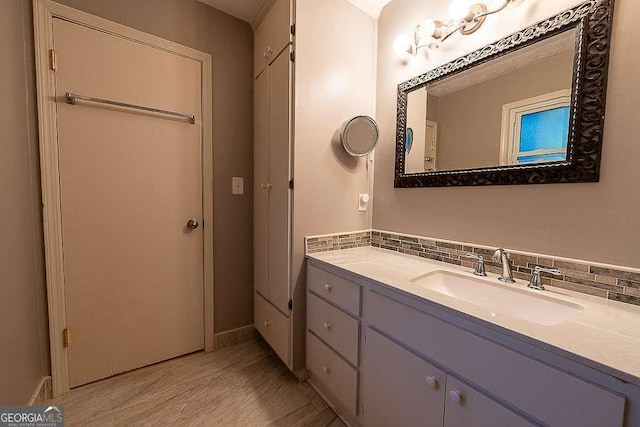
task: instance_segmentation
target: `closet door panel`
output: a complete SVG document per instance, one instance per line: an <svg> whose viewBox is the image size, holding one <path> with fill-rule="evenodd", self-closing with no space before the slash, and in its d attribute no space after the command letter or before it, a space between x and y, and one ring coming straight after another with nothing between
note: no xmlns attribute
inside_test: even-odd
<svg viewBox="0 0 640 427"><path fill-rule="evenodd" d="M291 91L290 86L291 64L288 50L279 55L269 69L269 90L270 94L269 103L270 118L269 122L270 148L270 155L269 164L271 183L269 207L269 300L284 313L288 313L289 289L290 218L290 192L289 188L290 172L290 121Z"/></svg>
<svg viewBox="0 0 640 427"><path fill-rule="evenodd" d="M279 54L287 45L291 39L291 11L290 0L277 0L269 13L270 25L270 47L272 51L271 62L275 60L275 55Z"/></svg>
<svg viewBox="0 0 640 427"><path fill-rule="evenodd" d="M254 91L254 224L254 283L256 291L268 299L269 295L269 193L268 185L269 181L269 80L268 69L255 80Z"/></svg>
<svg viewBox="0 0 640 427"><path fill-rule="evenodd" d="M259 75L267 66L270 60L268 51L270 43L270 18L268 14L262 21L256 29L254 33L254 77Z"/></svg>

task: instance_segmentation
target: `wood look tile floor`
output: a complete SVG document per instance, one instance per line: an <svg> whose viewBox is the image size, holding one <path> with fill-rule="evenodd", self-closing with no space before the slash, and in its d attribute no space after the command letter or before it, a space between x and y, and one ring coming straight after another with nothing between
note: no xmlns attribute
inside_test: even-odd
<svg viewBox="0 0 640 427"><path fill-rule="evenodd" d="M68 393L47 403L64 405L65 426L285 426L336 427L345 425L308 383L300 383L263 341L252 341L210 353L196 353L140 369L74 389Z"/></svg>

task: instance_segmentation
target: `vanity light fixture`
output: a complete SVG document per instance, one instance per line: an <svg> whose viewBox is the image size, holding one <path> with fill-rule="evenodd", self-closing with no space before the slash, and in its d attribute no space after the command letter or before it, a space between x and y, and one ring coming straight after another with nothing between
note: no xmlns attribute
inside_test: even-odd
<svg viewBox="0 0 640 427"><path fill-rule="evenodd" d="M449 21L445 22L431 19L425 20L415 28L412 37L401 35L394 40L394 49L401 60L407 61L416 55L421 48L435 49L443 42L458 32L463 35L473 34L482 26L488 16L500 12L509 6L513 8L518 6L525 0L489 0L489 4L475 0L453 0L449 7Z"/></svg>

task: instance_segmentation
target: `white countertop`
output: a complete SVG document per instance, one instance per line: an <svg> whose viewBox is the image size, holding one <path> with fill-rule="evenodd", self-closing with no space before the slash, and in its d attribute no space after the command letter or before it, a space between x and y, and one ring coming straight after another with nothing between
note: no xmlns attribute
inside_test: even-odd
<svg viewBox="0 0 640 427"><path fill-rule="evenodd" d="M470 278L476 278L470 269L372 247L365 247L309 254L307 257L345 270L376 282L442 306L487 326L566 357L572 358L591 367L640 386L640 307L549 286L545 292L526 289L527 282L518 279L516 284L503 284L497 280L498 275L489 273L485 279L492 284L506 287L517 287L526 292L543 293L545 297L576 303L584 307L582 311L570 319L553 326L547 326L508 316L496 316L487 309L429 289L411 282L412 278L437 270L468 274Z"/></svg>

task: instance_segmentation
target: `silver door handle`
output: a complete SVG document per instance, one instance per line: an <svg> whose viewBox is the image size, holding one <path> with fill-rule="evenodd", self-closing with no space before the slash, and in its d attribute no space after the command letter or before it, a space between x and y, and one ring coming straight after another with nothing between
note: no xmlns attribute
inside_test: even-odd
<svg viewBox="0 0 640 427"><path fill-rule="evenodd" d="M199 226L199 224L197 220L195 219L190 219L187 223L187 227L192 230L197 229Z"/></svg>

